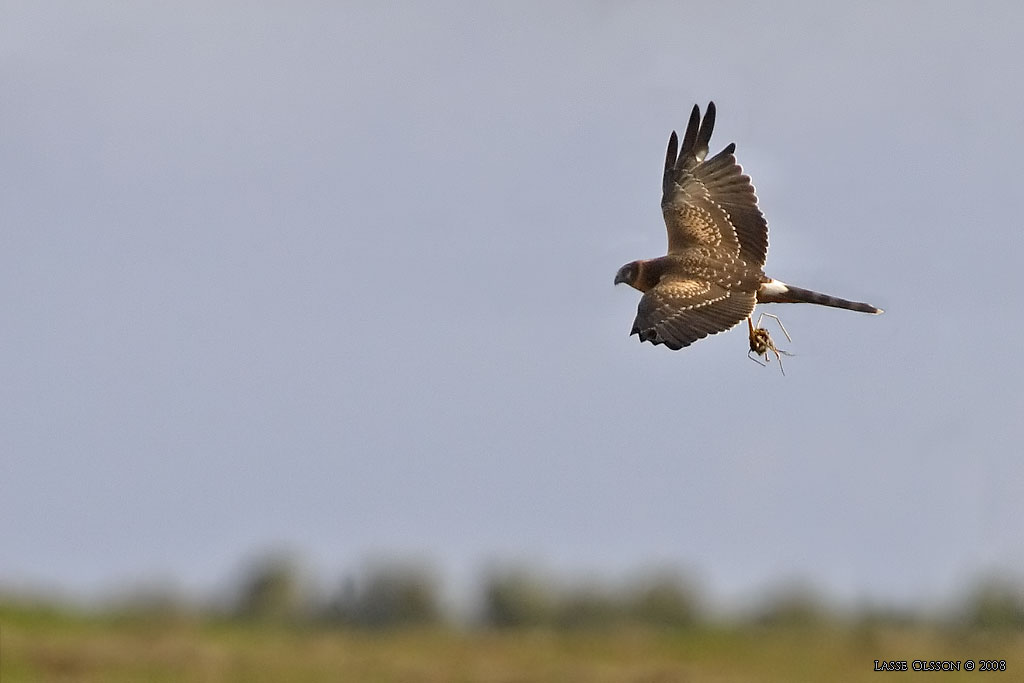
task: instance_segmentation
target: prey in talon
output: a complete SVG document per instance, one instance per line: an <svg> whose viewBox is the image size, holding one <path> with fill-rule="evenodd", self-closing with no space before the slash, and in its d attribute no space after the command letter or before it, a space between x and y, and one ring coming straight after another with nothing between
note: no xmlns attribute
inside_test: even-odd
<svg viewBox="0 0 1024 683"><path fill-rule="evenodd" d="M750 347L747 357L763 366L770 362L769 351L776 355L783 375L785 375L781 355L793 356L789 352L777 348L767 329L761 326L761 321L766 316L774 319L786 337L788 341L792 341L790 336L781 321L776 315L762 312L759 316L756 326L749 315L747 319L749 332L749 341ZM752 353L764 357L765 363L761 362L757 357L751 356Z"/></svg>

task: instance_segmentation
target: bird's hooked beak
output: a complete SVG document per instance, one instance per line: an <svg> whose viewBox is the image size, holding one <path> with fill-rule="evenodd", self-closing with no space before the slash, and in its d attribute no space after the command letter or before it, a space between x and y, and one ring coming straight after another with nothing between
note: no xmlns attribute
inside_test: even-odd
<svg viewBox="0 0 1024 683"><path fill-rule="evenodd" d="M631 285L635 278L635 263L630 263L621 267L616 274L614 284L616 285L623 283Z"/></svg>

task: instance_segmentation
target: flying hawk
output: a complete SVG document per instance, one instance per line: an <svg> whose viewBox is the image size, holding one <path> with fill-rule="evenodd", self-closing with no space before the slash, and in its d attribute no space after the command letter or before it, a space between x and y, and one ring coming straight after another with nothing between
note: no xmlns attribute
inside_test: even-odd
<svg viewBox="0 0 1024 683"><path fill-rule="evenodd" d="M674 130L669 139L663 181L662 209L668 233L668 254L659 258L634 261L619 268L614 284L625 283L644 293L630 334L677 351L706 336L730 329L751 315L756 303L810 303L875 314L883 311L866 303L850 301L789 285L766 276L763 271L768 245L767 222L758 207L753 185L736 161L734 142L710 159L706 159L717 110L711 102L702 122L698 105L693 108L680 151Z"/></svg>

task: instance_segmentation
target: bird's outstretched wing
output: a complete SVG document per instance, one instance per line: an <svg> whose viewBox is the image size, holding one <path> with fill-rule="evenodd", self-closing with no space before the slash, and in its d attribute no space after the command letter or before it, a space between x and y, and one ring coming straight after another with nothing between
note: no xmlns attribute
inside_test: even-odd
<svg viewBox="0 0 1024 683"><path fill-rule="evenodd" d="M641 341L649 341L655 344L663 344L674 350L678 350L706 336L730 329L752 313L755 303L756 293L730 290L711 282L683 277L665 277L654 287L647 291L641 299L631 334L638 334Z"/></svg>
<svg viewBox="0 0 1024 683"><path fill-rule="evenodd" d="M678 253L689 248L702 246L723 249L750 266L759 267L764 265L768 246L768 230L766 220L757 206L757 198L749 177L743 173L734 156L735 144L731 143L710 159L705 160L715 120L715 104L711 102L702 122L698 105L693 108L682 146L678 151L678 140L674 130L669 140L664 173L662 207L668 234L668 254Z"/></svg>

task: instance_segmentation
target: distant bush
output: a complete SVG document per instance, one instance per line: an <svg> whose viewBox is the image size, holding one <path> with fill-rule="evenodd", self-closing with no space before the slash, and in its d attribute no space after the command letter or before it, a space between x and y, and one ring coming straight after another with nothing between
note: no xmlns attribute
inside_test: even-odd
<svg viewBox="0 0 1024 683"><path fill-rule="evenodd" d="M491 573L483 582L483 621L486 625L499 628L520 627L532 627L551 624L555 611L554 597L546 582L527 572L520 570Z"/></svg>
<svg viewBox="0 0 1024 683"><path fill-rule="evenodd" d="M484 580L482 595L482 620L485 625L501 628L516 628L546 626L556 628L603 628L625 623L641 623L649 625L678 627L691 624L699 617L696 595L676 574L658 574L634 581L622 588L575 582L565 587L522 570L493 573Z"/></svg>
<svg viewBox="0 0 1024 683"><path fill-rule="evenodd" d="M966 599L963 613L968 626L989 629L1017 629L1024 628L1024 586L1007 578L991 577L979 581Z"/></svg>
<svg viewBox="0 0 1024 683"><path fill-rule="evenodd" d="M265 621L295 621L305 616L306 597L300 584L299 575L296 565L284 555L272 555L257 560L246 571L240 586L235 612L240 618Z"/></svg>
<svg viewBox="0 0 1024 683"><path fill-rule="evenodd" d="M437 581L431 573L420 565L393 563L371 567L358 579L346 578L338 592L330 601L324 613L328 621L342 625L365 628L386 628L425 625L442 621Z"/></svg>
<svg viewBox="0 0 1024 683"><path fill-rule="evenodd" d="M564 592L560 595L555 612L554 625L560 628L590 629L605 628L624 621L628 613L620 595L595 585L588 586L584 585Z"/></svg>
<svg viewBox="0 0 1024 683"><path fill-rule="evenodd" d="M820 594L808 584L797 582L791 582L767 591L767 596L753 615L753 623L766 626L797 626L818 624L830 620L832 616Z"/></svg>
<svg viewBox="0 0 1024 683"><path fill-rule="evenodd" d="M636 581L627 593L627 610L634 620L648 624L678 627L692 625L701 618L701 607L697 590L688 584L679 576L671 572L662 572Z"/></svg>

